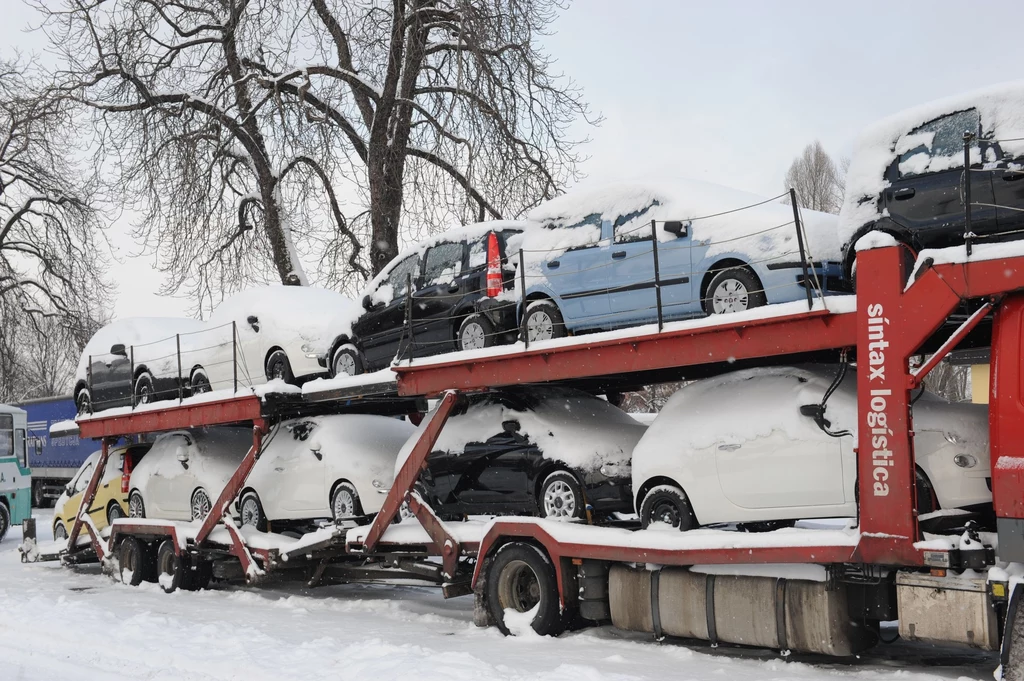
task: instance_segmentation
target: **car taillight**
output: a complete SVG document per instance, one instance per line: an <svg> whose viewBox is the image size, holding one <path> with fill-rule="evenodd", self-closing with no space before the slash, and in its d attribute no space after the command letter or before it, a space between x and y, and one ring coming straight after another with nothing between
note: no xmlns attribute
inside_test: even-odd
<svg viewBox="0 0 1024 681"><path fill-rule="evenodd" d="M121 494L127 494L129 490L129 481L130 475L124 472L122 476L121 487Z"/></svg>
<svg viewBox="0 0 1024 681"><path fill-rule="evenodd" d="M487 267L486 280L486 295L489 297L495 297L501 294L503 287L500 256L497 237L495 233L491 232L488 239Z"/></svg>
<svg viewBox="0 0 1024 681"><path fill-rule="evenodd" d="M132 457L126 454L123 461L123 466L121 486L121 493L126 495L129 491L129 485L132 466Z"/></svg>

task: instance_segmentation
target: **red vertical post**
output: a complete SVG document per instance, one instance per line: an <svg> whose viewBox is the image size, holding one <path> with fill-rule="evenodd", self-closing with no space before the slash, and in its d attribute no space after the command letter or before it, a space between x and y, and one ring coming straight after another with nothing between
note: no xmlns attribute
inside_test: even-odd
<svg viewBox="0 0 1024 681"><path fill-rule="evenodd" d="M858 473L860 525L863 551L870 554L865 559L899 561L898 556L909 549L917 534L914 463L909 397L910 381L908 357L916 348L908 347L906 324L913 324L909 310L903 309L903 291L907 276L900 247L890 247L863 251L857 254Z"/></svg>
<svg viewBox="0 0 1024 681"><path fill-rule="evenodd" d="M265 425L262 421L254 422L253 431L253 438L251 447L211 507L211 510L204 519L195 539L196 546L202 544L213 530L217 524L223 520L232 501L238 496L261 453Z"/></svg>
<svg viewBox="0 0 1024 681"><path fill-rule="evenodd" d="M81 531L84 519L92 505L109 456L109 438L103 438L101 442L101 451L91 478L82 498L68 541L68 551L73 550L76 546L77 539Z"/></svg>

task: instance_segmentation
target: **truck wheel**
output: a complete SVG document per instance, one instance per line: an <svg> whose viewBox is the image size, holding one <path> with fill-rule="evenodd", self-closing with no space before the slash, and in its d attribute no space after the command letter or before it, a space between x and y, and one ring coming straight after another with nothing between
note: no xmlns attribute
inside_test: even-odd
<svg viewBox="0 0 1024 681"><path fill-rule="evenodd" d="M487 606L493 620L504 635L518 635L527 624L539 635L558 635L565 629L565 620L561 611L554 567L546 554L534 545L521 542L512 542L501 547L488 568L486 586Z"/></svg>
<svg viewBox="0 0 1024 681"><path fill-rule="evenodd" d="M126 585L137 586L143 581L147 571L146 561L148 557L142 542L135 537L130 536L121 541L118 552L118 558L121 582Z"/></svg>
<svg viewBox="0 0 1024 681"><path fill-rule="evenodd" d="M680 489L672 485L658 485L651 489L645 496L641 504L640 515L643 530L647 529L652 523L661 522L684 531L697 527L697 522L685 493Z"/></svg>
<svg viewBox="0 0 1024 681"><path fill-rule="evenodd" d="M11 521L10 512L5 504L0 503L0 541L2 541L6 535L9 529Z"/></svg>
<svg viewBox="0 0 1024 681"><path fill-rule="evenodd" d="M157 554L157 579L160 586L166 593L171 593L180 588L188 590L190 586L190 576L186 559L175 553L175 547L172 539L166 539L160 544Z"/></svg>
<svg viewBox="0 0 1024 681"><path fill-rule="evenodd" d="M46 496L41 482L33 481L32 490L32 506L36 508L48 508L50 505L49 500Z"/></svg>

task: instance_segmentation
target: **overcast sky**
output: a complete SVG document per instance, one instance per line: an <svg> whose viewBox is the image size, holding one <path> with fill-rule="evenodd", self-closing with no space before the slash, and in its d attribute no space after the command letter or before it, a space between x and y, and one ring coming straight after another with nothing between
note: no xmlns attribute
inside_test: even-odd
<svg viewBox="0 0 1024 681"><path fill-rule="evenodd" d="M577 0L557 20L546 43L559 68L581 85L592 108L606 118L600 127L579 131L591 138L583 168L592 182L610 182L645 175L673 175L700 179L766 195L781 193L787 166L806 144L818 138L833 155L850 155L858 131L876 119L923 102L994 83L1024 77L1015 55L1012 27L1024 24L1024 3L1003 0L851 1L846 2L733 0ZM116 316L180 314L188 302L155 296L161 282L150 257L130 257L140 249L125 238L120 224L110 229L120 263L111 274L118 285ZM0 24L0 53L7 55L19 44L27 51L43 49L39 38L20 33L33 15L16 0L0 0L5 19Z"/></svg>

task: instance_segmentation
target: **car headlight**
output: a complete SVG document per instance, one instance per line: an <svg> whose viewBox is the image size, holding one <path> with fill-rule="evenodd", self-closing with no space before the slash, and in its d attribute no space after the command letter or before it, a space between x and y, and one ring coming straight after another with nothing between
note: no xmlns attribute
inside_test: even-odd
<svg viewBox="0 0 1024 681"><path fill-rule="evenodd" d="M952 444L956 444L960 443L961 439L957 434L949 432L943 432L944 437L946 441Z"/></svg>
<svg viewBox="0 0 1024 681"><path fill-rule="evenodd" d="M303 353L312 354L316 354L319 352L317 347L311 343L304 343L300 348Z"/></svg>
<svg viewBox="0 0 1024 681"><path fill-rule="evenodd" d="M627 477L631 475L631 465L627 463L622 464L606 463L599 468L600 473L605 477L614 478Z"/></svg>
<svg viewBox="0 0 1024 681"><path fill-rule="evenodd" d="M376 479L370 481L374 488L379 489L384 489L386 486L384 482L380 480Z"/></svg>
<svg viewBox="0 0 1024 681"><path fill-rule="evenodd" d="M954 462L958 467L965 468L972 468L976 466L978 462L977 458L975 456L968 454L959 454L953 457Z"/></svg>

